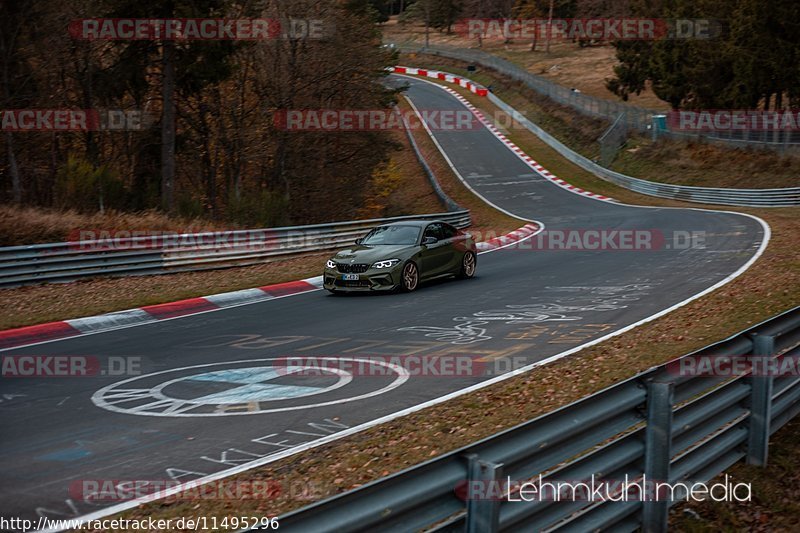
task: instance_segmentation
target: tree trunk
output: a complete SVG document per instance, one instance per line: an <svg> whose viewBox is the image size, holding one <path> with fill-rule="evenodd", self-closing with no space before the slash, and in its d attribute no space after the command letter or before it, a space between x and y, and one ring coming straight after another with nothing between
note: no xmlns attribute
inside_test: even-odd
<svg viewBox="0 0 800 533"><path fill-rule="evenodd" d="M203 174L205 179L206 199L212 220L217 218L217 196L216 191L217 187L216 178L216 169L214 163L217 157L212 157L211 151L212 149L210 142L211 136L211 129L207 117L207 109L205 104L201 104L199 112L200 117L200 128L201 128L203 152L201 160L203 165Z"/></svg>
<svg viewBox="0 0 800 533"><path fill-rule="evenodd" d="M427 50L429 46L429 38L430 16L430 0L424 0L425 4L425 49Z"/></svg>
<svg viewBox="0 0 800 533"><path fill-rule="evenodd" d="M552 35L552 25L554 6L554 0L550 0L549 9L548 21L547 25L546 46L546 53L550 53L550 44Z"/></svg>
<svg viewBox="0 0 800 533"><path fill-rule="evenodd" d="M9 71L10 66L13 56L12 50L15 48L16 40L9 35L10 42L7 42L5 36L0 31L0 49L3 53L0 63L2 66L2 87L3 105L11 105L11 81ZM12 180L12 187L13 201L18 204L21 203L22 197L21 180L14 148L14 139L11 131L6 131L6 136L7 154L9 166L9 170Z"/></svg>
<svg viewBox="0 0 800 533"><path fill-rule="evenodd" d="M164 41L163 46L162 98L163 106L162 115L161 180L162 207L165 212L172 213L174 209L175 148L176 128L176 115L174 97L175 86L174 41Z"/></svg>
<svg viewBox="0 0 800 533"><path fill-rule="evenodd" d="M21 180L18 166L15 154L13 140L13 135L11 131L6 131L6 137L7 153L9 164L9 171L11 175L12 181L13 201L18 204L21 203L22 197Z"/></svg>
<svg viewBox="0 0 800 533"><path fill-rule="evenodd" d="M49 164L49 176L48 181L45 185L45 188L48 192L48 196L41 199L47 204L52 204L54 195L53 193L57 179L59 164L59 156L61 152L58 133L54 132L51 135L50 155Z"/></svg>

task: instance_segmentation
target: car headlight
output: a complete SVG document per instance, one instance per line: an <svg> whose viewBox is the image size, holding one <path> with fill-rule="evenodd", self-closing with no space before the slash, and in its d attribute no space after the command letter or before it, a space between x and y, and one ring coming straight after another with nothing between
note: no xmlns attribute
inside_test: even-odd
<svg viewBox="0 0 800 533"><path fill-rule="evenodd" d="M326 267L331 269L335 269L336 268L336 264L332 259L328 259L326 263Z"/></svg>
<svg viewBox="0 0 800 533"><path fill-rule="evenodd" d="M375 262L372 267L377 269L390 268L398 264L402 260L398 259L391 259Z"/></svg>

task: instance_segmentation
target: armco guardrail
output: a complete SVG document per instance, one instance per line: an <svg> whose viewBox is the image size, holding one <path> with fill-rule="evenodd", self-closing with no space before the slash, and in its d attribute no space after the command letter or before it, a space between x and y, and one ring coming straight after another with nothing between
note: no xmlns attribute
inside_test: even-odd
<svg viewBox="0 0 800 533"><path fill-rule="evenodd" d="M531 73L509 61L480 50L451 47L438 45L425 47L418 44L407 44L393 45L403 52L422 53L436 55L480 65L494 70L524 84L539 93L561 104L572 108L585 115L612 121L616 119L621 113L625 113L626 122L629 127L644 132L649 131L653 124L653 116L663 114L663 111L638 107L629 104L591 96L553 82L545 78ZM658 134L681 139L705 140L735 147L752 147L767 148L780 151L800 145L800 131L786 131L705 132L688 134L681 132L666 130Z"/></svg>
<svg viewBox="0 0 800 533"><path fill-rule="evenodd" d="M155 274L249 265L291 255L331 249L351 243L375 225L391 222L416 219L440 219L462 229L470 225L470 211L461 210L451 212L278 228L159 236L115 238L20 246L0 248L0 288L35 283L65 281L94 276Z"/></svg>
<svg viewBox="0 0 800 533"><path fill-rule="evenodd" d="M800 306L726 340L650 370L558 410L399 473L280 517L280 530L346 533L369 531L449 531L491 533L497 531L631 531L641 528L647 532L666 531L668 507L686 496L679 486L673 501L648 499L623 502L599 501L511 501L502 494L494 498L468 498L468 489L482 493L490 486L497 488L508 478L516 483L531 480L572 482L597 480L646 480L680 484L705 483L742 458L760 466L766 463L769 436L800 412L800 376L770 376L763 373L733 376L681 376L680 368L691 368L688 358L693 358L698 369L704 357L752 355L753 361L797 369L800 356Z"/></svg>
<svg viewBox="0 0 800 533"><path fill-rule="evenodd" d="M800 187L767 189L747 189L717 188L677 185L647 181L622 174L606 168L585 157L571 149L528 119L518 111L490 92L488 98L495 105L513 118L568 160L603 179L635 192L657 197L702 203L741 206L770 207L783 207L800 205Z"/></svg>
<svg viewBox="0 0 800 533"><path fill-rule="evenodd" d="M426 160L419 146L414 137L407 119L401 115L407 139L414 153L416 158L426 175L429 183L442 204L451 212L464 210L463 208L454 201L442 188L432 169Z"/></svg>

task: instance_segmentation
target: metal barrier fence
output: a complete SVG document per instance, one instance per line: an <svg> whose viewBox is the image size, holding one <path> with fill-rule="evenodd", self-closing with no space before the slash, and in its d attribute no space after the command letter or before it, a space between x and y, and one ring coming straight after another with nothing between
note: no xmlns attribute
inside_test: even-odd
<svg viewBox="0 0 800 533"><path fill-rule="evenodd" d="M407 119L401 114L403 124L407 139L415 154L417 160L425 173L429 183L433 189L439 200L446 208L450 212L463 210L463 208L452 199L442 188L433 170L428 163L426 159L414 137ZM397 105L396 108L399 112Z"/></svg>
<svg viewBox="0 0 800 533"><path fill-rule="evenodd" d="M763 207L783 207L800 205L800 187L767 189L741 189L701 187L669 184L647 181L622 174L606 168L569 148L554 137L529 120L525 116L490 92L488 98L495 105L513 118L568 160L601 178L627 189L650 196L701 203L740 206Z"/></svg>
<svg viewBox="0 0 800 533"><path fill-rule="evenodd" d="M664 137L679 141L708 142L735 148L766 148L780 152L784 152L790 149L796 149L800 144L800 131L794 130L746 130L714 131L701 132L681 131L677 129L661 128L654 126L654 134L656 138Z"/></svg>
<svg viewBox="0 0 800 533"><path fill-rule="evenodd" d="M627 140L627 126L625 122L625 114L621 113L614 122L598 140L600 147L600 164L606 167L611 166L619 151L625 144Z"/></svg>
<svg viewBox="0 0 800 533"><path fill-rule="evenodd" d="M462 229L470 225L470 211L461 210L445 213L406 216L301 226L220 232L147 236L116 238L112 236L70 242L29 245L0 248L0 288L35 283L73 280L86 277L116 275L138 275L210 269L250 265L288 256L336 248L350 243L376 225L404 220L421 219L440 219Z"/></svg>
<svg viewBox="0 0 800 533"><path fill-rule="evenodd" d="M769 437L800 412L800 378L796 373L779 377L763 372L709 376L688 375L680 369L700 368L700 363L711 356L751 356L752 364L763 363L797 369L800 356L800 306L730 338L650 370L555 411L409 469L280 517L281 530L343 533L369 531L450 531L491 533L497 531L595 531L599 530L661 532L666 531L668 507L687 497L678 484L706 483L742 458L758 466L766 464ZM501 493L500 497L488 497L485 488L503 486L505 479L522 482L540 477L542 482L590 480L592 475L605 480L650 480L675 484L677 491L672 499L636 498L626 502L566 500L513 501Z"/></svg>
<svg viewBox="0 0 800 533"><path fill-rule="evenodd" d="M421 53L446 57L480 65L494 70L512 79L561 104L569 107L587 116L613 121L622 113L626 114L625 121L629 127L647 133L653 126L653 116L665 112L591 96L553 82L543 77L530 73L511 62L480 50L459 48L438 45L425 47L411 44L395 44L394 47L404 52ZM661 130L658 134L681 140L699 140L737 147L762 147L781 151L800 144L800 131L766 131L685 133L667 130Z"/></svg>

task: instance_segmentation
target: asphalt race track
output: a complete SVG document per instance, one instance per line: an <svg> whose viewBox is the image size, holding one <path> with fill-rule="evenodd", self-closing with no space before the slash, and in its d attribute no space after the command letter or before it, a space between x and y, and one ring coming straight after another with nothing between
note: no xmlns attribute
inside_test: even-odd
<svg viewBox="0 0 800 533"><path fill-rule="evenodd" d="M486 128L433 132L455 168L473 189L494 204L518 216L543 223L548 233L557 230L636 230L659 236L657 250L601 250L583 251L504 249L480 255L475 279L432 283L411 294L338 297L319 291L172 320L9 350L2 355L91 355L105 362L109 357L140 358L141 376L98 376L75 378L3 379L0 406L3 475L0 492L6 514L28 518L43 514L54 518L84 515L121 502L86 503L73 488L82 480L192 480L282 452L490 379L499 373L542 360L610 334L678 304L728 278L754 257L766 235L758 220L731 213L683 209L639 208L594 200L563 190L537 175ZM329 373L315 377L284 376L272 369L270 361L282 356L350 357L411 355L481 357L480 371L454 376L410 376L386 363L370 375ZM426 82L404 78L410 98L419 109L464 110L450 94ZM695 235L695 246L686 246L686 235Z"/></svg>

